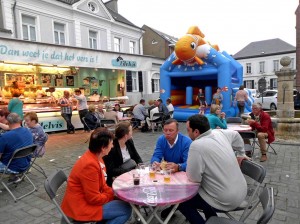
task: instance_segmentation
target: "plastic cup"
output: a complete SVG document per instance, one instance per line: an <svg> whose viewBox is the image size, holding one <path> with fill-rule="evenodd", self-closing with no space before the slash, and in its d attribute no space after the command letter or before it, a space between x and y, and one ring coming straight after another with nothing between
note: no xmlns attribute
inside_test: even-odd
<svg viewBox="0 0 300 224"><path fill-rule="evenodd" d="M135 185L139 185L140 183L140 174L138 173L134 173L132 174L133 176L133 184Z"/></svg>
<svg viewBox="0 0 300 224"><path fill-rule="evenodd" d="M164 170L164 182L166 183L170 183L171 181L171 172L172 174L171 170Z"/></svg>
<svg viewBox="0 0 300 224"><path fill-rule="evenodd" d="M150 165L149 168L149 176L152 180L153 179L155 178L156 168Z"/></svg>

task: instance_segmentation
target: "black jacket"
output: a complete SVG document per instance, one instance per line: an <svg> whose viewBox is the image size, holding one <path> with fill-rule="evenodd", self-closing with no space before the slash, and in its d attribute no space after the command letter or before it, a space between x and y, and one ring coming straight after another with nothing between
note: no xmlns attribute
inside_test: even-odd
<svg viewBox="0 0 300 224"><path fill-rule="evenodd" d="M103 159L105 163L107 174L107 181L106 181L109 186L112 186L113 178L118 176L126 172L131 171L129 170L125 170L120 167L123 163L123 159L121 149L119 143L117 139L115 139L113 143L114 147L111 150L108 155L103 157ZM133 159L136 163L137 164L142 163L142 160L137 151L134 145L133 139L129 139L125 144L130 155L131 159Z"/></svg>

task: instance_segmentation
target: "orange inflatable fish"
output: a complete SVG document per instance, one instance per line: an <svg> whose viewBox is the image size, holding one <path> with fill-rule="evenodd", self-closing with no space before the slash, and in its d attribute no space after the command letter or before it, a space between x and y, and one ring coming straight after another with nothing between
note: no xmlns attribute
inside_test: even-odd
<svg viewBox="0 0 300 224"><path fill-rule="evenodd" d="M204 39L205 36L197 26L193 26L191 27L190 27L186 35L179 39L175 45L175 49L176 59L171 63L174 64L192 64L196 62L201 65L205 63L201 60L201 57L197 56L197 50L198 46L206 44L210 44L206 41ZM214 49L219 50L218 46L216 45L211 45Z"/></svg>

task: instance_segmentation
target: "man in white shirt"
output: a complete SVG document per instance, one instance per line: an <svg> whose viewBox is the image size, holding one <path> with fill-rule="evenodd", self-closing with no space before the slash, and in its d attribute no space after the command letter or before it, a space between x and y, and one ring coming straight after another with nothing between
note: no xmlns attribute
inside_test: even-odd
<svg viewBox="0 0 300 224"><path fill-rule="evenodd" d="M245 156L244 143L238 132L229 130L217 129L211 130L208 119L203 115L196 115L189 117L186 125L188 134L193 141L190 146L188 156L186 172L190 181L200 183L199 192L195 197L181 204L178 208L191 224L204 224L205 221L196 209L202 209L207 219L212 216L216 216L215 209L226 211L233 210L241 204L245 198L247 193L247 184L239 166L243 159L250 159ZM237 158L234 152L237 151Z"/></svg>
<svg viewBox="0 0 300 224"><path fill-rule="evenodd" d="M77 99L77 108L79 115L81 121L84 127L84 132L89 132L89 129L85 123L86 122L83 122L82 118L85 117L88 112L88 109L86 97L82 94L80 89L76 89L75 91L75 95L72 96Z"/></svg>

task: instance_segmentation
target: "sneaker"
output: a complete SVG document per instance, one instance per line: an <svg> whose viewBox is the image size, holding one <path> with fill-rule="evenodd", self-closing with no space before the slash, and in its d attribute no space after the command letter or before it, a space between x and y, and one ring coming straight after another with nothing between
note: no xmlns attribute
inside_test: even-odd
<svg viewBox="0 0 300 224"><path fill-rule="evenodd" d="M262 154L261 159L260 157L260 162L264 162L268 159L267 158L266 154Z"/></svg>
<svg viewBox="0 0 300 224"><path fill-rule="evenodd" d="M16 184L22 181L22 180L19 176L15 175L13 175L9 178L8 183L12 183Z"/></svg>

